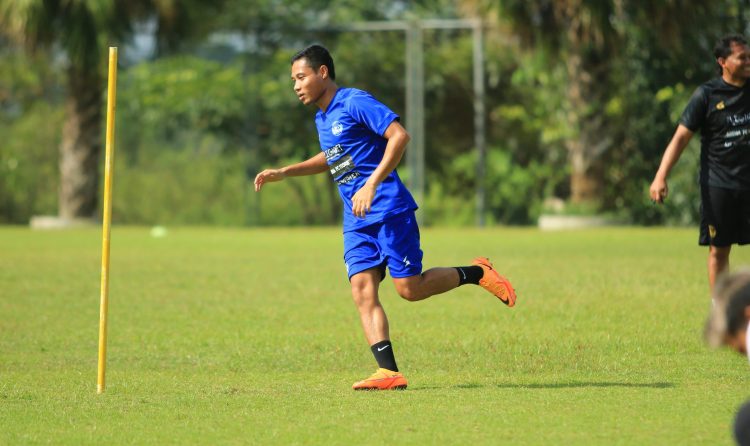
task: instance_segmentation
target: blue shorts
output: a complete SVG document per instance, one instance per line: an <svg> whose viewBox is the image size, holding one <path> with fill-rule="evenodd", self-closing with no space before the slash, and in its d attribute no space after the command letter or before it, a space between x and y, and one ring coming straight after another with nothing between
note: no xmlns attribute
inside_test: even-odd
<svg viewBox="0 0 750 446"><path fill-rule="evenodd" d="M391 277L396 278L408 277L421 274L423 253L420 247L420 235L414 212L410 211L393 216L380 223L373 224L356 230L344 232L344 259L349 279L356 274L371 268L379 268L382 274L381 281L385 276L385 267L388 267Z"/></svg>

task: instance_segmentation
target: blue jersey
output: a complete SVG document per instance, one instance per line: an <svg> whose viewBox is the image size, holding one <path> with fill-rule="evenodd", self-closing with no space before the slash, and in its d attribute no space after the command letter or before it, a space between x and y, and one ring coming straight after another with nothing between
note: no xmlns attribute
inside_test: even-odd
<svg viewBox="0 0 750 446"><path fill-rule="evenodd" d="M337 184L344 205L343 222L344 233L383 221L387 218L401 213L417 209L417 204L400 179L395 169L382 182L377 188L370 212L363 218L355 217L352 212L352 197L365 183L383 159L387 140L382 136L390 124L400 117L368 93L354 88L339 88L325 111L319 110L315 119L321 147L325 154L333 179Z"/></svg>

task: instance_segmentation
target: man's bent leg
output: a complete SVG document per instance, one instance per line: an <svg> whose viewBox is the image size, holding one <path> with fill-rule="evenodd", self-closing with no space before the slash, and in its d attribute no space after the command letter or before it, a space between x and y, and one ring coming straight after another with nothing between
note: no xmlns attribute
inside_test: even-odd
<svg viewBox="0 0 750 446"><path fill-rule="evenodd" d="M402 278L394 278L393 280L396 290L400 296L409 301L417 301L422 300L434 295L446 292L458 287L459 283L459 274L456 268L448 267L439 267L430 269L421 274Z"/></svg>
<svg viewBox="0 0 750 446"><path fill-rule="evenodd" d="M397 215L384 222L378 233L378 243L388 263L388 267L393 278L396 289L400 296L409 301L419 301L434 295L443 293L464 284L476 284L490 292L509 306L515 304L515 295L510 283L493 269L491 263L486 258L478 257L471 266L448 268L432 268L422 273L422 263L423 253L420 247L419 230L413 212Z"/></svg>
<svg viewBox="0 0 750 446"><path fill-rule="evenodd" d="M491 293L507 305L511 307L515 305L516 295L510 282L496 271L488 259L479 256L470 267L433 268L421 274L402 278L394 278L394 284L399 295L403 298L410 301L417 301L425 299L434 295L443 293L466 283L472 283L480 286Z"/></svg>
<svg viewBox="0 0 750 446"><path fill-rule="evenodd" d="M708 274L710 290L711 294L713 294L714 287L717 277L722 273L728 270L729 266L729 257L731 249L731 245L724 247L709 246L708 267Z"/></svg>

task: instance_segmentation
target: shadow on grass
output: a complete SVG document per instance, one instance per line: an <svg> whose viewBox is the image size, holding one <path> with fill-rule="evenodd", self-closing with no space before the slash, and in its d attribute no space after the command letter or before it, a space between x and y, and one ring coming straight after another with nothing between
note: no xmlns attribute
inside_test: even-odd
<svg viewBox="0 0 750 446"><path fill-rule="evenodd" d="M676 387L674 383L666 382L640 383L616 382L571 382L567 383L540 383L518 384L504 384L486 385L475 383L460 384L442 387L438 386L409 387L409 390L413 390L456 389L478 389L494 387L504 389L557 389L580 388L644 388L663 389Z"/></svg>
<svg viewBox="0 0 750 446"><path fill-rule="evenodd" d="M659 389L664 388L672 388L676 387L673 383L665 382L643 383L611 382L574 382L572 383L547 383L525 384L498 384L494 387L503 388L519 388L542 389L571 388L610 388L614 387L629 388L655 388Z"/></svg>

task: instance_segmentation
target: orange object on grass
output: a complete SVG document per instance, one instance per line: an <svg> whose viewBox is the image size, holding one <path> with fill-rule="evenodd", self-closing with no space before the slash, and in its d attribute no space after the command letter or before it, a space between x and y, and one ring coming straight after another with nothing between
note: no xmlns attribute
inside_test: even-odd
<svg viewBox="0 0 750 446"><path fill-rule="evenodd" d="M504 303L510 307L514 307L516 300L516 294L509 280L502 276L494 269L492 264L487 258L481 257L477 257L472 264L479 266L485 271L479 282L480 286L494 295Z"/></svg>
<svg viewBox="0 0 750 446"><path fill-rule="evenodd" d="M380 367L376 372L367 379L354 383L352 387L355 390L380 390L403 389L407 388L407 381L402 373L389 370Z"/></svg>

